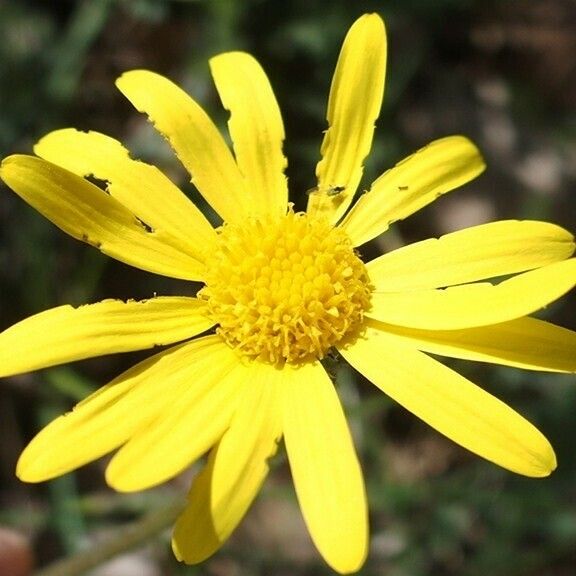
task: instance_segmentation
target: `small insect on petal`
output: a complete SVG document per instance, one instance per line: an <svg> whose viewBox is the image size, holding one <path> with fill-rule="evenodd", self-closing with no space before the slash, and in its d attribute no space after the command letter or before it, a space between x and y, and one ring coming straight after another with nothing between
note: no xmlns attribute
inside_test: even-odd
<svg viewBox="0 0 576 576"><path fill-rule="evenodd" d="M306 190L306 194L309 195L313 193L319 193L324 192L328 196L336 196L343 192L346 188L346 186L340 185L330 185L321 189L320 186L317 185L313 187Z"/></svg>
<svg viewBox="0 0 576 576"><path fill-rule="evenodd" d="M339 194L344 191L347 187L339 185L341 186L332 186L328 187L327 191L327 195L330 196L335 196Z"/></svg>

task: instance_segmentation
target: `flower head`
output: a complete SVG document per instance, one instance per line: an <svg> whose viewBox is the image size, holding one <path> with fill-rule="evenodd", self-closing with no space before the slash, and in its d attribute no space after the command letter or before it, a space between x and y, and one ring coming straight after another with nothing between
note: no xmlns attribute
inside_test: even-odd
<svg viewBox="0 0 576 576"><path fill-rule="evenodd" d="M539 431L505 404L428 355L433 354L540 370L576 372L576 333L528 316L569 291L576 282L573 236L558 226L537 221L503 221L477 226L406 246L364 263L356 249L437 198L476 177L485 167L474 144L459 135L435 141L386 172L354 204L383 96L387 39L381 19L375 13L357 19L345 38L330 91L326 130L306 212L295 212L289 201L282 144L284 131L279 109L264 72L251 56L233 51L211 59L212 73L224 106L231 112L229 127L233 153L201 107L167 79L142 69L124 74L116 84L138 110L145 112L171 145L200 192L223 221L217 229L157 168L131 158L122 144L102 134L65 129L48 134L35 147L36 156L12 156L3 161L0 176L18 194L67 233L113 257L146 271L205 284L196 296L158 296L145 301L106 301L74 308L64 305L33 316L0 333L0 375L4 376L99 355L178 343L128 370L39 433L21 455L16 473L27 482L51 479L116 449L105 474L109 484L122 492L143 489L173 477L207 452L207 463L192 484L187 505L175 527L172 544L177 558L195 564L215 552L239 523L263 483L279 440L284 440L301 509L316 547L332 567L343 574L357 570L366 558L368 536L366 496L360 466L336 390L320 361L332 348L384 392L445 435L484 458L522 475L547 476L555 467L554 450ZM107 182L106 190L99 189L87 176Z"/></svg>

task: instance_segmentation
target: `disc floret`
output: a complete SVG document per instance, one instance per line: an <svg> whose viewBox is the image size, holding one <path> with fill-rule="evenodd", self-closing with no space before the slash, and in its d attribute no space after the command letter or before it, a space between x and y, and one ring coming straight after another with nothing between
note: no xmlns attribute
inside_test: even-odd
<svg viewBox="0 0 576 576"><path fill-rule="evenodd" d="M218 326L217 331L226 342L246 356L275 364L286 362L295 363L324 356L330 348L358 328L369 305L371 289L365 266L355 252L347 235L327 222L290 210L283 218L248 220L240 224L226 224L219 229L220 247L211 257L206 285L198 295L207 301L210 313Z"/></svg>

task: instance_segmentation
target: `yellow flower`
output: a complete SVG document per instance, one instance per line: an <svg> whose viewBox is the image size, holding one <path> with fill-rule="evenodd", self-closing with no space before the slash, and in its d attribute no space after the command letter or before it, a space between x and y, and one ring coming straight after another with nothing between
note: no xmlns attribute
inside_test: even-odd
<svg viewBox="0 0 576 576"><path fill-rule="evenodd" d="M0 375L4 376L94 356L182 342L136 365L41 431L21 455L17 471L20 478L33 483L58 476L118 448L105 473L109 484L120 491L140 490L172 478L208 451L208 462L192 483L187 506L176 524L172 545L179 560L198 563L216 551L239 523L268 473L268 462L283 437L302 513L318 550L334 569L345 574L359 569L367 555L368 532L366 496L361 470L336 390L320 361L333 348L376 386L449 438L500 466L527 476L547 476L555 467L554 451L540 432L508 406L431 357L427 353L538 370L576 372L576 333L528 316L569 291L576 282L573 236L558 226L536 221L498 221L406 246L363 264L356 249L443 194L476 177L485 167L476 147L460 135L435 141L380 176L353 206L383 95L386 52L385 29L378 15L362 16L350 29L340 54L330 92L326 130L306 213L295 213L288 201L282 121L271 87L259 64L248 53L224 53L210 62L218 93L231 115L229 126L234 155L201 107L167 79L145 70L127 72L116 82L119 88L168 140L197 187L224 223L215 230L202 214L156 167L131 159L120 143L102 134L65 129L48 134L35 147L36 156L11 156L2 163L1 176L20 196L67 233L124 262L154 273L205 283L197 296L155 297L142 302L106 300L77 308L62 305L24 320L0 334ZM91 175L108 183L106 192L84 178ZM485 280L506 276L500 283Z"/></svg>

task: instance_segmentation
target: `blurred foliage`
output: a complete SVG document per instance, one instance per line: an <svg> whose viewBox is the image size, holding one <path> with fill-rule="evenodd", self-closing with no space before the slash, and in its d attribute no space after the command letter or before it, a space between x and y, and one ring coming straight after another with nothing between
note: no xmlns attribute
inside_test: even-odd
<svg viewBox="0 0 576 576"><path fill-rule="evenodd" d="M448 195L365 249L367 255L413 240L497 218L542 218L576 230L576 5L569 0L357 0L295 0L289 3L270 0L59 0L0 0L0 155L31 151L34 142L49 130L65 126L101 130L126 142L136 156L155 162L202 205L167 146L115 90L114 79L125 70L142 67L158 70L183 85L225 127L226 118L211 83L206 59L222 50L241 49L253 53L267 69L286 123L289 183L297 206L303 206L304 191L312 187L332 71L346 30L359 14L376 10L387 20L390 50L385 103L366 170L366 183L399 159L431 140L452 133L465 133L480 145L490 167L485 175L454 195ZM574 574L576 559L576 458L574 454L576 390L574 378L456 362L457 369L511 404L542 428L555 446L561 466L549 480L522 479L466 454L379 394L344 367L335 366L366 473L373 528L372 550L362 574L395 576L478 575L534 576ZM104 486L101 461L44 486L23 486L12 474L19 451L43 424L142 356L129 354L2 380L0 384L0 522L29 534L39 567L121 532L126 524L183 498L190 475L139 495L115 495ZM127 268L68 238L3 187L0 191L0 328L31 314L60 303L78 304L107 297L140 298L154 294L191 293L193 288ZM221 552L201 567L180 567L170 554L167 534L161 533L139 552L152 574L329 574L302 527L284 457L279 457L273 474L253 511ZM545 313L559 324L576 329L576 300L572 294ZM121 568L112 574L145 573Z"/></svg>

